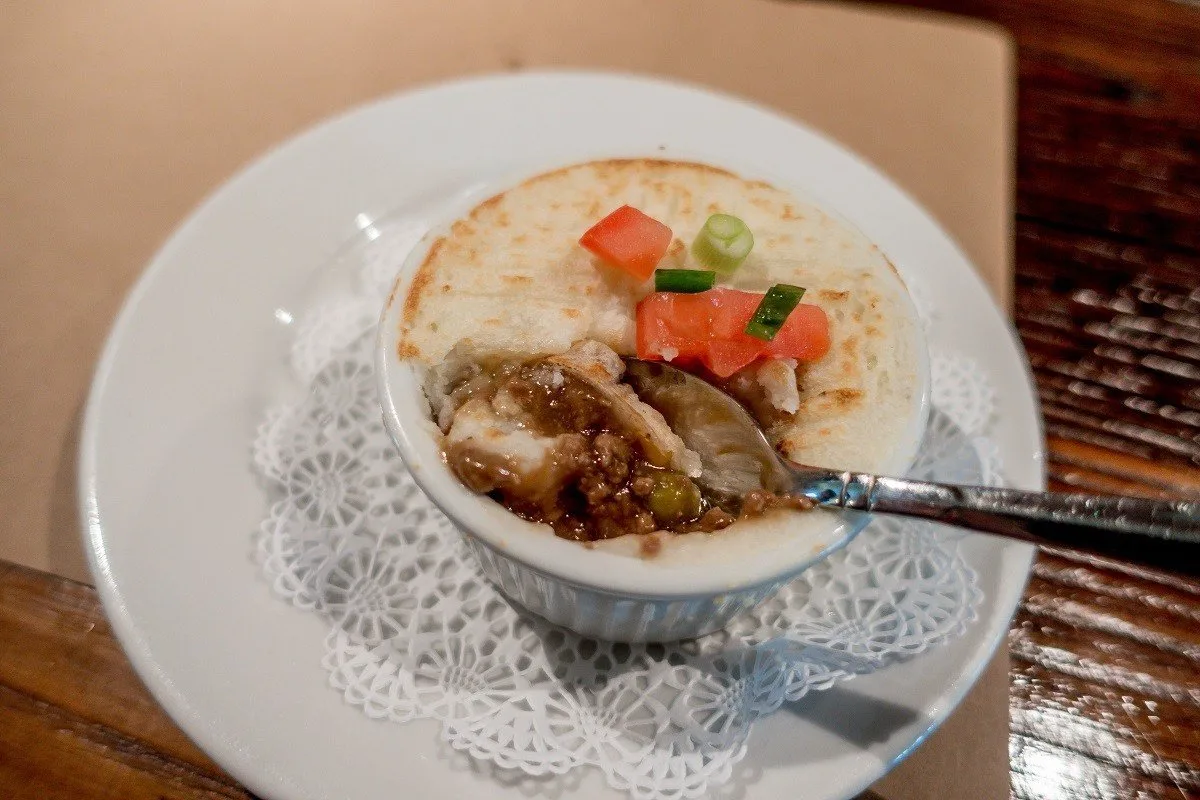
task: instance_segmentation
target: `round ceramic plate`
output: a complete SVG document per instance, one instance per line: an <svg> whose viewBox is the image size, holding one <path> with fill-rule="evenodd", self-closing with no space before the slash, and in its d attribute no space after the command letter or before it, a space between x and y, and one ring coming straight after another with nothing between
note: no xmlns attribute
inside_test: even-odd
<svg viewBox="0 0 1200 800"><path fill-rule="evenodd" d="M155 258L124 306L99 363L84 422L80 475L89 558L107 612L134 666L166 710L209 754L254 792L269 798L528 797L528 788L505 783L438 744L436 723L385 724L372 721L329 689L320 661L328 626L272 597L251 557L251 534L263 517L266 500L250 466L250 441L273 392L270 367L283 357L290 322L311 297L322 269L342 245L381 216L412 219L415 231L441 207L549 166L607 156L652 155L708 161L803 192L856 224L909 276L926 287L948 341L986 368L997 386L998 419L993 431L1010 484L1034 489L1044 485L1040 426L1026 364L1010 330L962 253L929 216L887 179L836 144L797 123L743 102L689 87L627 77L559 72L486 78L451 83L392 98L347 114L292 140L239 174L196 210ZM846 798L878 779L958 704L1004 635L1028 574L1030 547L972 535L962 545L986 598L965 635L936 650L788 706L756 728L739 780L753 798L791 798L800 785L808 798ZM585 775L571 796L616 798L596 773Z"/></svg>

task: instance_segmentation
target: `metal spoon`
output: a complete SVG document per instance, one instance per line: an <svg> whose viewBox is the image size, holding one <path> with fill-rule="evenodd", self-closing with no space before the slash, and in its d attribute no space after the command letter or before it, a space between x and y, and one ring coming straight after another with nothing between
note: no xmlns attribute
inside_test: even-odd
<svg viewBox="0 0 1200 800"><path fill-rule="evenodd" d="M1195 570L1200 564L1200 550L1184 545L1200 545L1200 502L1033 492L1013 489L942 484L816 467L789 462L776 452L751 414L736 399L696 376L666 364L627 359L625 379L644 402L657 409L686 444L700 455L705 472L697 481L718 494L737 495L755 489L801 494L826 507L918 517L1038 543L1078 547L1134 559L1165 543L1177 546L1167 558L1171 567Z"/></svg>

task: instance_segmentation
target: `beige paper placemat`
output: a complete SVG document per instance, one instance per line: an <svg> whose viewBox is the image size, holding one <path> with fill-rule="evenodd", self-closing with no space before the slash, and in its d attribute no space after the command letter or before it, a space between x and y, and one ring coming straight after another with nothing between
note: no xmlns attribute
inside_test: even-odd
<svg viewBox="0 0 1200 800"><path fill-rule="evenodd" d="M996 28L930 15L897 14L840 5L762 0L409 0L227 0L190 4L67 1L54 3L9 3L0 8L0 501L0 558L88 581L79 540L74 483L79 416L96 356L123 296L157 246L205 194L264 149L332 113L407 86L466 73L551 65L611 68L681 78L745 96L807 120L885 168L956 236L1006 307L1010 299L1014 62L1011 41ZM1006 660L999 658L954 719L876 789L887 798L1008 797Z"/></svg>

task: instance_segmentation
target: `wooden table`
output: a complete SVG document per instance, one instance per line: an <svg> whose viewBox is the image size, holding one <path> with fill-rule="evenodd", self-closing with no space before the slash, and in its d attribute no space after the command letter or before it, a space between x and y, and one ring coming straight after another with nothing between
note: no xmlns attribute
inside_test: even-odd
<svg viewBox="0 0 1200 800"><path fill-rule="evenodd" d="M1035 372L1046 421L1053 489L1169 496L1200 496L1200 6L1167 0L925 0L907 5L969 14L1001 23L1015 33L1020 61L1016 321ZM1179 575L1058 551L1041 555L1011 632L1011 759L1014 796L1022 798L1200 797L1200 571L1194 562ZM111 635L92 588L0 562L0 794L9 798L136 798L249 797L167 720L139 683Z"/></svg>

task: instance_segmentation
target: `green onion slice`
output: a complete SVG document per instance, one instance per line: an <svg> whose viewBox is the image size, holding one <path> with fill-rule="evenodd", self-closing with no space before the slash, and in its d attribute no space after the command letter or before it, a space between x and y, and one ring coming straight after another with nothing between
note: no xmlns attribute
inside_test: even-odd
<svg viewBox="0 0 1200 800"><path fill-rule="evenodd" d="M654 274L655 284L655 291L663 292L690 293L702 292L713 288L717 273L707 270L677 269L656 269Z"/></svg>
<svg viewBox="0 0 1200 800"><path fill-rule="evenodd" d="M767 291L744 330L746 334L765 341L771 341L783 326L788 317L799 303L805 292L804 288L786 284L776 284Z"/></svg>
<svg viewBox="0 0 1200 800"><path fill-rule="evenodd" d="M754 246L753 234L742 220L734 216L726 214L714 214L709 217L693 244L692 251L699 262L704 266L722 273L732 272L744 261Z"/></svg>

